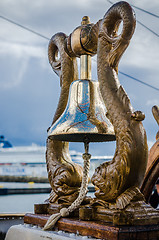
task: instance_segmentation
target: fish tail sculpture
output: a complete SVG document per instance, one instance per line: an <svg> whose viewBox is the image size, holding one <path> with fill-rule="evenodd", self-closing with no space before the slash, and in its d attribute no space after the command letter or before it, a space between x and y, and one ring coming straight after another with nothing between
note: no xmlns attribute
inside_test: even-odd
<svg viewBox="0 0 159 240"><path fill-rule="evenodd" d="M50 195L49 202L65 202L70 203L74 201L78 196L82 179L83 172L81 166L77 164L72 162L69 152L69 143L53 140L48 138L47 141L46 159L48 174L49 181L52 188L52 191ZM49 61L54 71L60 78L61 91L58 105L53 120L52 125L59 118L64 111L66 107L68 99L70 85L74 80L78 79L78 75L77 64L75 57L70 57L65 50L65 46L67 37L64 33L56 33L51 39L49 43L48 52Z"/></svg>
<svg viewBox="0 0 159 240"><path fill-rule="evenodd" d="M118 77L118 64L122 55L128 46L131 38L134 32L136 22L134 12L128 3L122 1L112 6L105 15L103 19L100 23L98 36L97 59L98 78L100 89L108 114L107 114L114 127L116 138L116 150L112 161L101 164L96 170L92 178L92 182L96 188L95 196L99 199L114 204L115 208L124 209L130 202L133 198L138 196L139 198L142 196L139 189L143 180L146 168L148 151L147 148L147 140L145 131L142 122L146 116L140 111L134 111L129 99L124 89L120 84ZM123 28L120 35L116 35L121 21L123 21Z"/></svg>

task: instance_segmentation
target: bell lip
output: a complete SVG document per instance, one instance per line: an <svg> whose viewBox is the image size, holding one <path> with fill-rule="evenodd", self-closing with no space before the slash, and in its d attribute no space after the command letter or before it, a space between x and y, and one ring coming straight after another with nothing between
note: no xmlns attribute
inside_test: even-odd
<svg viewBox="0 0 159 240"><path fill-rule="evenodd" d="M48 137L50 139L58 141L75 142L85 142L85 140L86 138L88 142L104 142L115 141L116 139L115 135L113 134L101 133L75 133L69 134L66 133L62 134L56 134L52 135L51 133Z"/></svg>

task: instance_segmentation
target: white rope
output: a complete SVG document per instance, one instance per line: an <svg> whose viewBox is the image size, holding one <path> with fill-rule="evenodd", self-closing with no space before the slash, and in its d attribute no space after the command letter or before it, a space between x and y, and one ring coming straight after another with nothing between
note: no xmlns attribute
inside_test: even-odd
<svg viewBox="0 0 159 240"><path fill-rule="evenodd" d="M84 162L84 166L82 182L79 195L78 196L76 200L67 208L62 208L59 213L51 215L45 225L43 229L44 230L48 230L52 228L53 228L56 223L60 218L61 217L65 217L69 215L69 213L73 212L76 208L78 208L84 199L87 193L88 182L88 178L90 162L91 155L86 151L83 155Z"/></svg>

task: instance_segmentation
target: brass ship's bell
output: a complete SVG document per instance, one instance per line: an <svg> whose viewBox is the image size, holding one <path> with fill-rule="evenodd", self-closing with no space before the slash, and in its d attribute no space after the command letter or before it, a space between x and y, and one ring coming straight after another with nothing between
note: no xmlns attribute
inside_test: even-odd
<svg viewBox="0 0 159 240"><path fill-rule="evenodd" d="M91 80L91 55L95 55L95 47L97 43L95 44L96 39L91 37L91 31L93 24L90 24L89 17L85 16L82 20L82 25L74 30L72 34L69 36L68 47L68 51L69 51L76 56L80 57L80 79L73 82L70 87L68 104L65 110L61 116L51 127L48 134L49 138L56 140L62 141L77 142L100 142L111 141L115 140L114 127L106 116L106 109L101 95L99 90L98 81ZM92 54L88 45L93 42ZM86 47L88 50L87 52Z"/></svg>
<svg viewBox="0 0 159 240"><path fill-rule="evenodd" d="M81 58L81 79L73 82L70 87L69 98L67 106L65 110L61 116L51 127L49 131L49 138L56 140L62 141L77 142L100 142L111 141L115 140L114 130L113 126L109 120L106 116L106 109L101 95L99 89L98 81L95 81L88 79L90 74L88 70L88 60L90 56L84 55ZM85 79L85 73L88 73L87 79ZM85 64L87 69L84 72Z"/></svg>

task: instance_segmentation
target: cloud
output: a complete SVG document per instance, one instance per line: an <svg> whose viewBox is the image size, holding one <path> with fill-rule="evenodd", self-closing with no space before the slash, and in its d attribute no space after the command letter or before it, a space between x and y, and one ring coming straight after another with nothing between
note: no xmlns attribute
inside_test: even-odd
<svg viewBox="0 0 159 240"><path fill-rule="evenodd" d="M0 41L1 48L0 49L0 58L3 59L2 63L1 63L6 70L6 74L3 77L0 82L0 87L4 89L6 88L10 88L15 87L15 86L20 84L27 70L28 65L31 58L35 58L39 60L40 66L43 68L48 68L48 64L46 60L47 58L47 52L44 46L40 45L38 46L21 43L5 41ZM12 73L12 77L8 76ZM8 67L9 73L7 70Z"/></svg>
<svg viewBox="0 0 159 240"><path fill-rule="evenodd" d="M32 57L40 58L44 58L46 57L46 53L44 47L42 46L31 45L18 42L0 41L1 49L0 47L0 52L1 56L11 56L11 55L15 57L15 58Z"/></svg>
<svg viewBox="0 0 159 240"><path fill-rule="evenodd" d="M8 81L3 82L3 85L2 83L1 88L5 89L6 88L13 88L20 84L21 84L21 83L23 80L23 78L26 72L28 64L28 58L25 57L21 62L19 66L20 67L17 73L16 78L15 77L12 79L8 79Z"/></svg>
<svg viewBox="0 0 159 240"><path fill-rule="evenodd" d="M152 106L157 105L159 106L159 98L153 98L155 99L151 99L146 102L147 107L148 106Z"/></svg>

